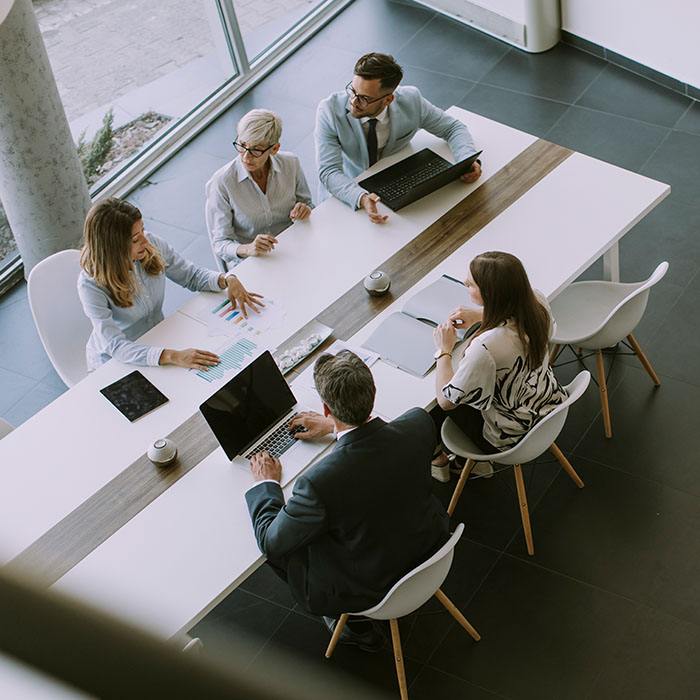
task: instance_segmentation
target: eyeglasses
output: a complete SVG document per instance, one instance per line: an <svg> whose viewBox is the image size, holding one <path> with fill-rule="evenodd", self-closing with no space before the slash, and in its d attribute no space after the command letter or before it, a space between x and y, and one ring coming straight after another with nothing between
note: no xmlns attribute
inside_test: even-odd
<svg viewBox="0 0 700 700"><path fill-rule="evenodd" d="M367 96L358 94L356 93L351 84L351 81L346 85L345 89L350 99L355 99L359 105L363 107L378 101L392 94L393 90L386 94L376 98L371 98Z"/></svg>
<svg viewBox="0 0 700 700"><path fill-rule="evenodd" d="M274 147L275 143L263 149L257 148L249 148L238 142L234 140L233 145L237 151L241 154L248 152L252 156L256 158L261 156L267 151Z"/></svg>

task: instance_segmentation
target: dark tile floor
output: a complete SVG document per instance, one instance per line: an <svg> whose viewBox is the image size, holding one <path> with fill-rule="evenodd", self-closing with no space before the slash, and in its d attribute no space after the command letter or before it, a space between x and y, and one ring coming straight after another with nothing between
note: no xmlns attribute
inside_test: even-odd
<svg viewBox="0 0 700 700"><path fill-rule="evenodd" d="M131 195L147 216L150 226L195 260L212 265L203 219L203 185L214 170L232 157L231 142L238 117L254 105L276 109L284 119L283 148L298 152L314 192L313 117L317 100L347 83L356 57L366 50L392 51L406 68L406 83L417 84L438 106L458 105L599 158L670 183L673 194L622 239L621 276L630 281L645 278L662 258L671 261L670 273L654 291L637 334L663 383L656 390L634 358L618 357L608 379L614 438L604 439L597 392L593 386L574 407L559 442L587 485L579 491L549 458L525 469L535 542L535 557L527 556L510 472L470 483L453 518L467 525L444 589L483 635L476 645L434 601L401 623L412 698L534 699L697 698L700 675L700 497L697 450L692 440L700 410L700 324L694 322L700 302L700 201L697 171L700 160L700 109L697 103L570 46L561 45L542 55L529 55L408 1L358 0ZM348 675L395 695L394 667L389 649L374 655L339 647L331 662L322 659L328 636L320 622L301 611L275 576L263 566L192 630L214 649L218 638L244 640L246 661L263 674L272 654L280 650L336 674L339 686ZM63 387L44 354L34 330L23 284L0 300L0 416L20 424L62 392ZM189 293L169 289L166 312L179 306ZM570 381L577 369L572 364L558 370L563 381ZM453 485L434 484L437 494L447 501ZM583 276L593 278L603 274L599 262Z"/></svg>

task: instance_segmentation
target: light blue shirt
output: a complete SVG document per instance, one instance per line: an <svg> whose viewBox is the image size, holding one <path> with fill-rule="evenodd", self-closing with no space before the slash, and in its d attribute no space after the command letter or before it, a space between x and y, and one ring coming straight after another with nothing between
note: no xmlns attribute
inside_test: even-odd
<svg viewBox="0 0 700 700"><path fill-rule="evenodd" d="M115 304L105 289L99 285L82 269L79 275L77 285L84 312L92 322L93 330L86 347L87 366L93 370L113 357L124 363L154 366L158 365L163 348L146 345L133 341L164 319L162 310L165 288L165 277L192 291L221 291L218 282L220 273L196 266L182 257L164 240L147 232L146 237L158 250L166 266L164 274L153 276L146 273L139 261L135 261L132 276L135 288L132 307L120 307Z"/></svg>
<svg viewBox="0 0 700 700"><path fill-rule="evenodd" d="M292 153L280 151L269 158L270 166L265 194L257 185L238 157L216 172L206 184L206 198L205 213L207 228L216 255L228 263L237 264L242 260L237 253L238 245L252 242L259 233L275 236L291 225L290 212L298 201L312 207L310 191L298 158Z"/></svg>
<svg viewBox="0 0 700 700"><path fill-rule="evenodd" d="M317 110L315 129L316 158L321 186L320 197L325 198L326 191L352 208L358 208L361 196L367 192L352 180L369 167L369 157L366 137L360 120L350 115L348 95L345 91L334 93L320 103ZM411 86L400 86L394 92L394 99L385 110L389 123L389 135L381 153L382 157L390 155L409 144L416 132L421 129L447 141L456 161L464 159L476 152L474 141L466 126L423 98L418 89Z"/></svg>

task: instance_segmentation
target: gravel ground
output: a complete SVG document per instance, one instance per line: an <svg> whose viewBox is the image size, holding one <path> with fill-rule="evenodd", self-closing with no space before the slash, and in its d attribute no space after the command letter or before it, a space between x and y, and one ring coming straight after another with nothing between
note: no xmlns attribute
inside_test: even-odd
<svg viewBox="0 0 700 700"><path fill-rule="evenodd" d="M136 119L114 130L114 142L105 162L96 175L87 182L90 186L120 163L130 157L136 152L142 149L144 145L154 137L158 131L170 122L171 118L152 112L146 112Z"/></svg>

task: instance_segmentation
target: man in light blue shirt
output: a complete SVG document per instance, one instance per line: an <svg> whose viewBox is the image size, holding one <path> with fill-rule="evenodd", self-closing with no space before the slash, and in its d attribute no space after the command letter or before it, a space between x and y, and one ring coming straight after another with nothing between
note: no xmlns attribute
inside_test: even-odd
<svg viewBox="0 0 700 700"><path fill-rule="evenodd" d="M355 209L364 208L373 223L384 223L388 217L378 213L376 203L380 200L377 195L366 191L354 182L354 178L383 156L392 154L407 145L419 129L423 129L447 141L456 160L462 160L474 154L477 149L466 126L426 100L415 87L398 87L403 75L402 69L390 55L371 53L360 58L355 66L353 78L344 91L334 93L320 103L317 111L315 132L317 165L322 186L331 194ZM477 180L481 174L481 166L477 161L470 171L462 176L462 180L469 183Z"/></svg>

